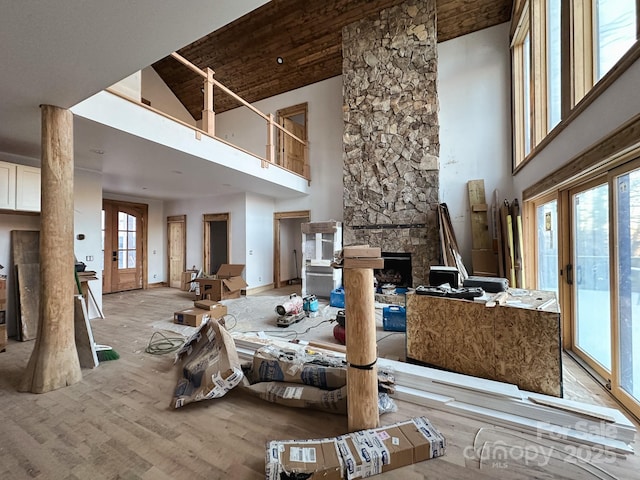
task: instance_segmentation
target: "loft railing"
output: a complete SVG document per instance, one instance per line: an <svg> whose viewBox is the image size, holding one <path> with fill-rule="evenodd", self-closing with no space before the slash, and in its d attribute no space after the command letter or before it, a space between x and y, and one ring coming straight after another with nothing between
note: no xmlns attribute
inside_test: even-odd
<svg viewBox="0 0 640 480"><path fill-rule="evenodd" d="M276 155L275 130L278 129L285 135L289 136L292 140L299 143L303 146L304 156L304 165L303 172L295 172L310 181L310 172L308 156L308 143L291 132L276 122L272 113L266 114L262 112L218 81L214 77L215 72L209 67L203 70L186 59L174 51L171 56L185 66L203 78L203 82L204 102L202 114L202 130L212 137L215 137L215 124L214 97L213 90L215 86L241 104L266 121L267 133L266 152L265 157L258 156L262 161L262 165L265 169L271 164L278 164L278 159ZM279 166L286 168L283 164Z"/></svg>

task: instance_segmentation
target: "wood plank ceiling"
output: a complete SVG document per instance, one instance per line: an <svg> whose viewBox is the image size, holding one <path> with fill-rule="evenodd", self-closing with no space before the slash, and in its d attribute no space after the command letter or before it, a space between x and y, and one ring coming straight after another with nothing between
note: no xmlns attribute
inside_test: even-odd
<svg viewBox="0 0 640 480"><path fill-rule="evenodd" d="M249 14L179 50L180 54L201 68L210 67L214 70L216 79L250 103L342 74L342 27L402 2L404 0L273 0ZM440 42L508 21L511 17L513 0L437 0L438 41ZM153 64L154 68L196 120L200 120L203 103L202 79L170 57L166 57ZM216 90L214 110L219 113L239 106L230 97ZM284 59L282 65L276 61L277 57Z"/></svg>

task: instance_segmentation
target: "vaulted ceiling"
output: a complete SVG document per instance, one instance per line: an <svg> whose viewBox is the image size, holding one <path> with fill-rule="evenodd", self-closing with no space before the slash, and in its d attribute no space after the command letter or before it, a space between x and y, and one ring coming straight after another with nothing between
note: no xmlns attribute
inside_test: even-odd
<svg viewBox="0 0 640 480"><path fill-rule="evenodd" d="M215 70L215 78L250 103L342 74L342 27L400 3L405 0L273 0L265 5L179 50L180 54L201 68L209 67ZM511 17L513 0L437 0L437 29L439 43L485 28L509 21ZM202 79L169 56L153 64L155 69L196 120L200 119L203 105ZM239 106L232 98L216 90L215 95L215 111L219 113ZM283 63L276 62L279 56Z"/></svg>

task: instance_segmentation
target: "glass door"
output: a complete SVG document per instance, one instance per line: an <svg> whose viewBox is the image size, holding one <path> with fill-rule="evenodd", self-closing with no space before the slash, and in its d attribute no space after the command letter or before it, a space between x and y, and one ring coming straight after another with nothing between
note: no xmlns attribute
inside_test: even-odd
<svg viewBox="0 0 640 480"><path fill-rule="evenodd" d="M559 202L555 199L539 204L535 204L536 216L536 261L537 265L536 272L536 289L541 290L554 291L559 298L559 264L558 260L559 248L559 228L557 206Z"/></svg>
<svg viewBox="0 0 640 480"><path fill-rule="evenodd" d="M614 345L615 372L613 384L614 393L635 405L636 412L640 401L640 167L637 162L622 173L614 172L613 177L613 186L615 194L614 210L615 220L615 269L617 289L616 302L616 341ZM633 406L628 407L633 410Z"/></svg>
<svg viewBox="0 0 640 480"><path fill-rule="evenodd" d="M611 347L611 316L609 270L609 185L601 180L571 192L572 242L571 262L566 268L566 278L572 289L572 298L574 317L573 346L589 364L593 368L605 379L611 379L612 358Z"/></svg>

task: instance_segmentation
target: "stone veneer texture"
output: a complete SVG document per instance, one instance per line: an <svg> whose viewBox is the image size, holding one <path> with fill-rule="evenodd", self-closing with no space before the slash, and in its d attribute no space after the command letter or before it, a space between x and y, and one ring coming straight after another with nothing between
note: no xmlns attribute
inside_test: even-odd
<svg viewBox="0 0 640 480"><path fill-rule="evenodd" d="M435 1L408 0L400 5L383 10L376 16L361 20L343 28L343 114L344 118L343 217L344 245L365 244L382 247L382 251L412 253L413 285L427 284L429 266L438 263L440 258L437 218L439 175L438 171L439 139L437 81L437 45Z"/></svg>

